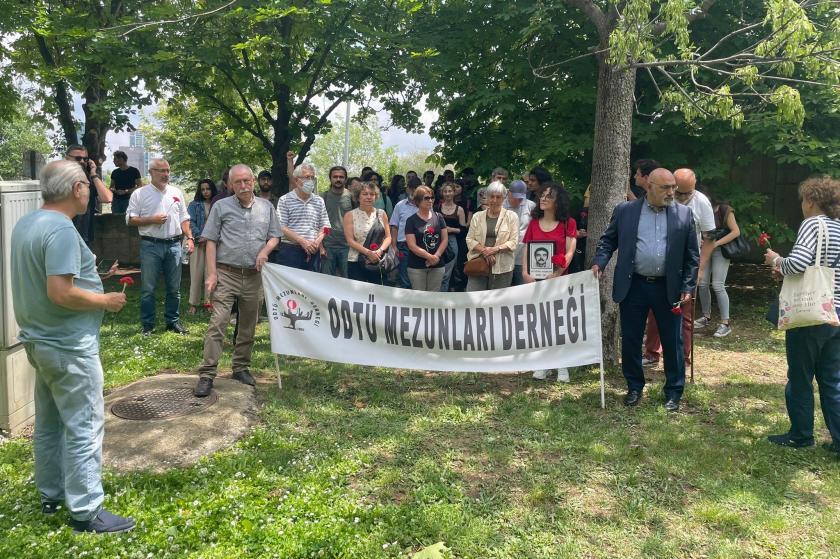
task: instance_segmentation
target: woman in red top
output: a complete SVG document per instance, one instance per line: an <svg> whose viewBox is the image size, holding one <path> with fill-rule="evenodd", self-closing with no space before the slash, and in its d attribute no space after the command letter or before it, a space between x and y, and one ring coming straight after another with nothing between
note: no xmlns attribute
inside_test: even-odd
<svg viewBox="0 0 840 559"><path fill-rule="evenodd" d="M552 261L554 270L546 279L562 276L567 273L576 249L576 221L569 216L569 207L570 203L568 194L560 184L553 182L546 183L539 197L539 203L532 213L531 219L523 239L526 244L531 241L554 241L554 254ZM529 269L528 263L529 251L524 249L522 257L523 283L532 283L538 281L528 273ZM557 380L561 382L569 382L569 376L568 369L562 368L557 371L558 375ZM549 370L535 370L532 378L543 381L549 374Z"/></svg>

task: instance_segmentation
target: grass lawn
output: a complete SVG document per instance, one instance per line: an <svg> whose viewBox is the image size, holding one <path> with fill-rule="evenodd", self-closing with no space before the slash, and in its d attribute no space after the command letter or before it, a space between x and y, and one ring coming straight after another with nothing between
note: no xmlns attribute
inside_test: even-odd
<svg viewBox="0 0 840 559"><path fill-rule="evenodd" d="M787 429L783 392L785 374L783 337L762 319L770 288L756 284L748 266L732 271L733 334L725 339L697 336L697 382L687 388L681 413L668 415L661 409L662 370L654 370L642 405L632 410L620 406L625 384L618 371L608 373L608 409L601 410L596 370L573 369L571 385L532 381L529 375L439 374L349 366L302 359L285 359L283 391L277 391L265 322L259 325L254 368L262 373L258 389L262 404L259 424L235 446L186 469L160 474L106 472L107 507L138 519L136 531L116 538L71 534L63 511L52 519L41 515L32 476L32 446L28 439L15 439L0 446L0 558L68 557L343 558L406 557L435 542L444 541L452 558L652 557L794 557L840 557L840 460L821 449L792 450L771 446L763 437ZM113 328L103 325L102 354L109 389L162 370L190 373L200 359L206 316L185 319L191 333L184 339L168 333L144 339L139 335L137 290L133 288L129 305L118 315ZM817 434L824 441L828 436L818 411Z"/></svg>

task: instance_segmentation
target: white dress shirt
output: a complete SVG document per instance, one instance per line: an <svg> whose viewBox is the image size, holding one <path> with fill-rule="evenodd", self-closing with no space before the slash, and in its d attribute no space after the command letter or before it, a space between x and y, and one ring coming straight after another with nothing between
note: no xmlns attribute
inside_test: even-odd
<svg viewBox="0 0 840 559"><path fill-rule="evenodd" d="M133 217L149 217L162 213L167 215L167 220L162 224L152 224L142 225L138 227L140 235L164 239L171 238L182 234L181 224L190 220L184 196L180 189L167 184L163 192L150 183L135 190L131 195L126 215L126 224Z"/></svg>

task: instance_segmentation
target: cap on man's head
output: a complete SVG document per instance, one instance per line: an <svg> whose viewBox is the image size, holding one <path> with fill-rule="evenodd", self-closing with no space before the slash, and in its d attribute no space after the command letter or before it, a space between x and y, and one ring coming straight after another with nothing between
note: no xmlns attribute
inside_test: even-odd
<svg viewBox="0 0 840 559"><path fill-rule="evenodd" d="M509 188L509 192L513 198L518 199L525 199L527 196L527 186L522 180L516 180L511 183Z"/></svg>

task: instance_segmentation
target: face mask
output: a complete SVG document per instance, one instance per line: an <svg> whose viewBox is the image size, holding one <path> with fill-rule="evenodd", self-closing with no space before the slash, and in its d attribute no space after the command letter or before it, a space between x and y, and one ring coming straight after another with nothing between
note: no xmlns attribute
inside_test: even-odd
<svg viewBox="0 0 840 559"><path fill-rule="evenodd" d="M303 191L310 194L314 192L316 187L316 181L313 179L306 179L301 182L301 187Z"/></svg>

